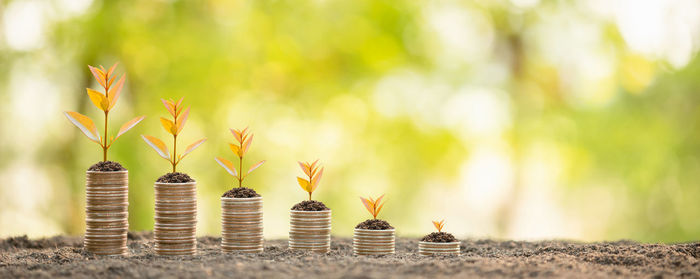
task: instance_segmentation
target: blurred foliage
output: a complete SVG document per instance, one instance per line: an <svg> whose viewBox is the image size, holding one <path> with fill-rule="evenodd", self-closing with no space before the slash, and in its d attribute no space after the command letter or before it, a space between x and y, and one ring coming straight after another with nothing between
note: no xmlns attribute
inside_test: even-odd
<svg viewBox="0 0 700 279"><path fill-rule="evenodd" d="M588 239L632 239L648 241L687 241L700 236L700 187L700 132L697 128L700 117L700 61L695 54L679 68L662 58L631 49L615 22L593 14L576 1L544 1L526 9L503 1L432 2L428 1L227 1L95 1L83 14L51 22L46 31L46 45L31 51L17 51L4 46L0 52L0 78L7 86L0 92L2 127L0 164L7 178L21 166L46 176L43 182L55 193L35 208L58 225L59 231L79 235L84 229L84 170L102 155L58 114L65 109L83 112L98 122L102 119L83 91L94 84L86 65L121 63L119 72L128 75L122 99L112 119L120 124L136 113L148 117L112 149L109 157L122 163L130 172L130 230L153 229L153 181L170 169L138 138L138 133L165 137L157 117L164 115L159 98L184 98L193 108L182 142L187 144L204 135L210 139L177 168L198 180L200 234L219 233L219 196L237 183L213 161L216 154L228 154L228 143L234 141L227 128L250 127L257 135L250 157L268 160L246 183L265 197L266 235L278 238L286 236L288 209L307 195L296 187L296 162L319 159L327 169L320 189L313 196L333 209L335 235L350 235L355 224L366 218L356 197L386 193L387 208L381 214L404 235L418 235L432 231L428 220L446 217L449 232L472 237L559 237ZM47 129L37 136L38 148L27 153L25 140L34 134L15 131L25 108L12 91L13 71L43 77L51 83L46 101L56 103L50 115L34 114ZM541 204L540 197L555 210L528 211L529 204ZM495 161L478 161L479 155L495 150ZM10 214L15 203L8 202L2 210ZM560 216L555 220L539 212Z"/></svg>

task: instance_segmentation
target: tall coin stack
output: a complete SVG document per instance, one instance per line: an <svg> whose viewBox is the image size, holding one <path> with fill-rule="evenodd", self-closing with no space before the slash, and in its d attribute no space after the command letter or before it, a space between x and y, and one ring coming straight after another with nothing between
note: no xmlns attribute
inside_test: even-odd
<svg viewBox="0 0 700 279"><path fill-rule="evenodd" d="M378 255L395 254L395 229L376 230L364 229L356 229L354 230L353 243L353 255Z"/></svg>
<svg viewBox="0 0 700 279"><path fill-rule="evenodd" d="M154 228L155 248L156 253L160 255L191 255L196 253L196 225L197 221L196 216L197 211L196 188L196 182L178 183L167 183L155 182L155 224Z"/></svg>
<svg viewBox="0 0 700 279"><path fill-rule="evenodd" d="M262 197L244 198L235 198L221 197L222 217L222 240L221 244L223 252L235 252L258 253L263 252L263 224Z"/></svg>
<svg viewBox="0 0 700 279"><path fill-rule="evenodd" d="M100 255L126 255L128 251L127 247L128 219L128 171L87 171L86 176L86 229L84 241L84 245L87 251Z"/></svg>
<svg viewBox="0 0 700 279"><path fill-rule="evenodd" d="M317 211L304 211L290 210L290 217L289 249L294 249L309 250L321 253L326 253L330 251L331 214L331 210Z"/></svg>

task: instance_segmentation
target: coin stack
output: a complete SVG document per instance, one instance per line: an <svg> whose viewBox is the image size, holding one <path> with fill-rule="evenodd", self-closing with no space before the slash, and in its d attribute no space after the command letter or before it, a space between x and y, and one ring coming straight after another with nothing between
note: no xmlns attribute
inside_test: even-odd
<svg viewBox="0 0 700 279"><path fill-rule="evenodd" d="M244 198L235 198L221 197L222 217L222 240L221 244L223 252L234 252L257 253L263 252L263 224L262 197Z"/></svg>
<svg viewBox="0 0 700 279"><path fill-rule="evenodd" d="M419 241L419 254L422 255L449 254L447 255L460 255L460 241L454 242L433 242Z"/></svg>
<svg viewBox="0 0 700 279"><path fill-rule="evenodd" d="M376 230L362 229L358 229L354 229L353 244L353 255L378 255L395 254L395 229Z"/></svg>
<svg viewBox="0 0 700 279"><path fill-rule="evenodd" d="M128 219L128 171L87 171L86 176L86 231L84 241L84 246L87 251L100 255L126 255L128 251L127 247Z"/></svg>
<svg viewBox="0 0 700 279"><path fill-rule="evenodd" d="M331 210L319 211L304 211L290 210L290 222L289 245L289 249L309 250L321 253L326 253L330 251L331 214Z"/></svg>
<svg viewBox="0 0 700 279"><path fill-rule="evenodd" d="M193 255L196 251L196 225L197 221L196 216L197 211L196 190L196 182L180 183L165 183L155 182L155 224L154 228L155 248L156 253L160 255Z"/></svg>

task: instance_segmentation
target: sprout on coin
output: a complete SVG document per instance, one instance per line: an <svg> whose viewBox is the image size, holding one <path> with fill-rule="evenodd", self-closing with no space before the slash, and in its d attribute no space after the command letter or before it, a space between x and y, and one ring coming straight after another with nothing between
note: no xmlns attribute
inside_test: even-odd
<svg viewBox="0 0 700 279"><path fill-rule="evenodd" d="M360 197L360 199L365 208L374 218L363 221L354 228L361 229L380 230L391 229L393 228L387 221L383 220L377 219L378 213L382 210L384 205L386 201L383 201L384 195L380 195L377 199L370 198L372 197L366 198Z"/></svg>
<svg viewBox="0 0 700 279"><path fill-rule="evenodd" d="M247 171L243 172L243 160L251 145L253 140L253 135L247 127L243 130L235 129L230 129L230 130L234 137L236 143L229 143L229 147L234 154L238 157L238 168L230 161L221 157L216 157L215 161L229 173L238 183L238 188L235 188L227 192L223 195L224 197L239 198L247 198L260 196L252 189L243 187L243 180L251 173L265 163L265 160L260 161L252 165Z"/></svg>

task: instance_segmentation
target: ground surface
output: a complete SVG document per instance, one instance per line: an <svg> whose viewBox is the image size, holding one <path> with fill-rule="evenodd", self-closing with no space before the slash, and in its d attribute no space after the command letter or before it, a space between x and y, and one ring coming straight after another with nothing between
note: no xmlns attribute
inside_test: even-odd
<svg viewBox="0 0 700 279"><path fill-rule="evenodd" d="M351 255L352 241L346 238L333 238L331 251L327 256L299 251L289 251L285 240L266 241L265 253L256 255L224 254L219 249L219 238L211 237L200 238L198 256L161 257L154 254L151 233L135 233L129 235L130 256L126 257L95 257L83 251L80 237L58 237L30 241L24 237L9 238L0 241L0 278L44 277L48 278L65 277L88 278L145 277L171 277L302 278L417 278L423 277L438 278L469 277L554 277L577 278L622 277L650 277L654 278L673 277L700 278L700 243L666 245L644 244L629 242L595 243L588 244L553 241L529 242L471 240L462 242L462 256L424 257L416 255L418 243L416 239L397 239L396 255L376 257L356 257Z"/></svg>

